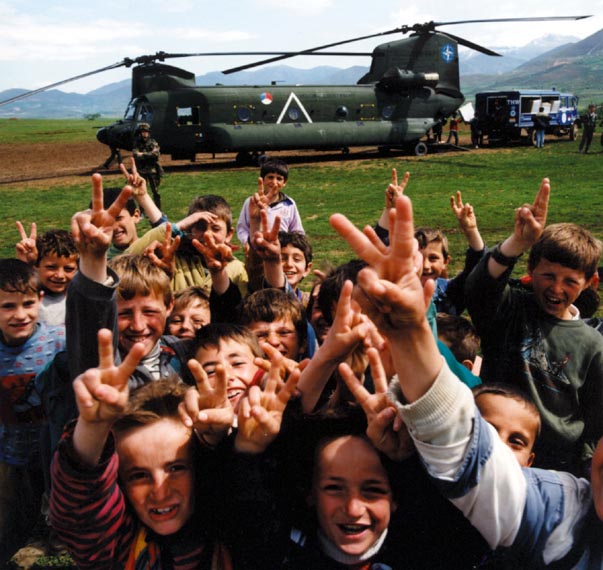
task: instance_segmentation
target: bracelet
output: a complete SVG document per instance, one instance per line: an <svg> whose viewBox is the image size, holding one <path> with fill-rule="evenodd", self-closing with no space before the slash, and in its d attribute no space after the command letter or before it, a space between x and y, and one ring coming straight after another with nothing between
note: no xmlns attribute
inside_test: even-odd
<svg viewBox="0 0 603 570"><path fill-rule="evenodd" d="M491 257L499 264L503 266L508 267L515 265L515 264L523 254L514 257L510 257L503 254L500 248L500 244L497 244L490 252Z"/></svg>

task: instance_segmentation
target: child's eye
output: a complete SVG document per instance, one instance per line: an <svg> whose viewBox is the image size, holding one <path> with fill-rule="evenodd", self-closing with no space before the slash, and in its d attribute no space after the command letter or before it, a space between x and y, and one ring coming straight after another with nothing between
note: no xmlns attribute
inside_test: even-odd
<svg viewBox="0 0 603 570"><path fill-rule="evenodd" d="M364 490L365 495L370 496L385 496L389 494L389 492L387 488L379 486L369 486L371 487L366 487Z"/></svg>
<svg viewBox="0 0 603 570"><path fill-rule="evenodd" d="M181 324L183 321L182 317L173 317L171 321L172 324Z"/></svg>
<svg viewBox="0 0 603 570"><path fill-rule="evenodd" d="M138 482L143 481L149 478L149 476L147 472L143 471L135 471L130 473L127 477L127 481L130 482Z"/></svg>
<svg viewBox="0 0 603 570"><path fill-rule="evenodd" d="M265 339L268 337L268 333L263 331L259 331L255 333L257 338L260 339Z"/></svg>
<svg viewBox="0 0 603 570"><path fill-rule="evenodd" d="M208 367L204 369L208 377L214 376L216 371L215 367Z"/></svg>
<svg viewBox="0 0 603 570"><path fill-rule="evenodd" d="M188 464L184 463L177 463L175 464L174 464L169 467L169 471L172 473L176 473L186 471L188 471L189 467Z"/></svg>
<svg viewBox="0 0 603 570"><path fill-rule="evenodd" d="M322 490L329 493L336 493L342 491L343 487L342 485L332 483L332 484L323 485Z"/></svg>
<svg viewBox="0 0 603 570"><path fill-rule="evenodd" d="M294 331L292 331L288 329L280 329L277 334L281 337L287 337L293 334Z"/></svg>

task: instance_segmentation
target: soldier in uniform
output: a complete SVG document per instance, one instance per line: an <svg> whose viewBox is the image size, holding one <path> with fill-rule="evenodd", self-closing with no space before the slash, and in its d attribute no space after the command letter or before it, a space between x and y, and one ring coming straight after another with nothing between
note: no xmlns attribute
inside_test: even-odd
<svg viewBox="0 0 603 570"><path fill-rule="evenodd" d="M151 136L149 123L140 123L136 129L133 150L133 155L138 172L147 182L147 186L151 189L154 201L158 208L161 208L161 198L158 191L163 173L163 168L159 165L160 148L158 143Z"/></svg>
<svg viewBox="0 0 603 570"><path fill-rule="evenodd" d="M594 104L589 104L587 113L581 116L580 118L583 130L581 141L578 152L587 154L594 134L597 118Z"/></svg>

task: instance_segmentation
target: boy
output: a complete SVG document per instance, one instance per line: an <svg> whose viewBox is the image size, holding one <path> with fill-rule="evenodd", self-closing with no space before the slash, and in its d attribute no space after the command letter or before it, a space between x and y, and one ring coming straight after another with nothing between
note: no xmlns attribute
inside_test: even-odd
<svg viewBox="0 0 603 570"><path fill-rule="evenodd" d="M285 276L295 295L305 308L308 304L309 298L309 293L301 290L300 285L303 280L310 272L312 268L312 247L306 235L301 232L286 232L280 231L278 237L280 245L282 269Z"/></svg>
<svg viewBox="0 0 603 570"><path fill-rule="evenodd" d="M394 363L400 379L404 400L398 404L403 420L431 477L439 488L464 514L494 548L504 546L520 557L525 568L541 568L560 560L558 567L603 568L603 524L596 517L603 519L603 439L599 443L593 457L592 480L592 499L588 482L565 473L535 469L522 469L508 448L476 411L472 393L451 374L439 354L425 314L433 285L422 286L415 269L412 211L409 199L402 197L397 200L391 250L385 251L377 248L342 215L331 216L331 223L359 255L370 261L371 266L359 274L357 300L390 342ZM369 423L387 425L386 434L394 430L395 411L378 401L379 395L370 395L347 368L342 365L341 372L348 386L369 416ZM539 208L518 213L518 217L531 223L541 218ZM548 196L548 181L543 185Z"/></svg>
<svg viewBox="0 0 603 570"><path fill-rule="evenodd" d="M210 304L209 295L201 287L189 287L175 293L174 298L174 306L168 321L166 332L179 338L186 338L191 339L195 337L196 331L210 323L211 319Z"/></svg>
<svg viewBox="0 0 603 570"><path fill-rule="evenodd" d="M171 286L173 291L178 291L187 287L196 286L202 287L209 293L212 283L212 279L204 257L193 244L191 240L197 240L202 243L208 241L208 235L212 238L214 245L220 245L225 244L229 246L234 233L231 208L226 200L220 196L214 195L203 195L196 198L190 203L187 217L172 226L172 236L181 235L181 244L176 253L174 274L171 278ZM150 231L137 241L131 244L126 253L142 254L154 242L165 242L165 226L160 226ZM238 288L243 298L247 293L247 284L248 280L244 265L238 260L231 257L226 268L229 277Z"/></svg>
<svg viewBox="0 0 603 570"><path fill-rule="evenodd" d="M543 429L537 445L535 466L568 471L578 475L586 473L595 445L603 433L603 391L603 337L583 322L573 304L583 290L588 287L596 271L600 254L600 244L587 230L573 224L556 224L545 228L550 189L549 179L543 179L533 205L524 205L516 211L514 233L484 257L467 279L466 288L468 309L481 339L483 356L481 375L484 382L506 382L516 385L533 399L542 417ZM531 247L527 271L532 277L532 291L510 286L508 282L512 270L519 257Z"/></svg>
<svg viewBox="0 0 603 570"><path fill-rule="evenodd" d="M44 415L39 401L33 393L35 377L65 345L65 335L63 327L51 327L38 321L38 316L42 296L39 276L35 269L26 263L16 259L2 259L0 263L0 566L4 564L25 540L40 515L40 503L44 488L41 454L41 428L45 425Z"/></svg>
<svg viewBox="0 0 603 570"><path fill-rule="evenodd" d="M480 346L480 340L471 322L464 317L445 313L438 313L436 319L438 339L448 346L456 359L460 363L475 374L479 376L479 370L481 358L478 354Z"/></svg>
<svg viewBox="0 0 603 570"><path fill-rule="evenodd" d="M268 212L269 223L271 227L277 215L280 219L280 229L284 231L305 233L295 201L283 192L288 180L289 170L288 166L283 160L268 158L262 164L260 170L260 177L258 181L258 192L245 200L240 214L236 229L238 238L247 251L250 238L260 225L259 210L264 209Z"/></svg>
<svg viewBox="0 0 603 570"><path fill-rule="evenodd" d="M312 357L316 346L308 347L308 325L303 308L299 302L288 293L279 289L269 288L254 292L242 302L239 323L248 327L255 335L260 342L267 342L287 358L298 361L307 356Z"/></svg>
<svg viewBox="0 0 603 570"><path fill-rule="evenodd" d="M16 247L18 258L26 262L35 264L40 277L43 295L39 315L40 320L50 325L63 325L65 321L65 303L67 288L77 270L78 257L77 250L71 236L67 231L58 229L45 232L42 236L36 237L36 226L32 223L32 229L28 239L21 222L16 223L21 236L21 240Z"/></svg>
<svg viewBox="0 0 603 570"><path fill-rule="evenodd" d="M130 389L134 389L147 382L178 373L186 374L187 341L163 335L168 317L173 307L172 293L166 273L157 267L148 258L134 255L121 255L113 259L109 268L106 258L106 251L110 243L116 215L121 212L132 188L127 185L107 211L102 206L102 177L93 175L93 209L76 213L72 219L72 233L80 254L80 270L72 282L67 300L68 319L67 324L68 343L73 343L79 349L68 351L70 373L72 378L95 366L98 361L96 334L101 327L114 330L114 340L119 348L118 359L123 358L136 342L143 342L144 354L131 379Z"/></svg>
<svg viewBox="0 0 603 570"><path fill-rule="evenodd" d="M251 386L261 384L265 372L255 364L255 358L264 358L264 354L255 335L246 327L232 324L218 323L203 327L197 334L193 343L192 350L194 357L200 364L212 386L216 384L218 375L217 371L218 367L222 367L226 375L228 401L237 415L239 402Z"/></svg>
<svg viewBox="0 0 603 570"><path fill-rule="evenodd" d="M511 385L493 383L495 384L483 384L472 389L476 405L483 419L493 426L501 439L513 452L521 467L530 467L534 460L535 454L533 449L539 435L541 426L540 415L535 405L523 392Z"/></svg>

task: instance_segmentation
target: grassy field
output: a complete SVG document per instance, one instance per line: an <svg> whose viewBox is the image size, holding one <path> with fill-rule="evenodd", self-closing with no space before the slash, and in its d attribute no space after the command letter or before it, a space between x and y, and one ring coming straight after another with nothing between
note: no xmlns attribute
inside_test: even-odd
<svg viewBox="0 0 603 570"><path fill-rule="evenodd" d="M38 120L21 119L17 120L6 119L0 121L0 144L42 142L50 143L73 142L82 142L92 140L98 127L112 123L113 119L102 118L94 121L84 120L62 120L58 119Z"/></svg>
<svg viewBox="0 0 603 570"><path fill-rule="evenodd" d="M464 199L475 206L481 230L488 244L493 244L511 231L514 208L532 199L542 178L547 175L551 180L552 192L549 222L570 220L585 226L603 238L603 196L602 191L603 157L597 136L590 155L578 155L578 143L552 137L543 150L525 146L428 155L422 158L397 156L348 161L329 165L308 163L292 167L287 191L297 201L304 225L315 249L315 267L327 260L336 264L352 257L347 245L333 233L327 221L332 212L345 212L357 225L374 224L384 203L383 194L394 166L400 172L409 169L412 178L406 192L413 200L417 225L439 226L449 235L454 269L462 265L464 245L449 206L449 195L461 189ZM4 215L0 221L0 256L12 256L17 236L14 221L37 222L38 228L67 227L72 213L87 206L90 195L90 181L83 179L80 184L48 189L41 183L18 188L0 188ZM225 196L231 204L235 219L244 200L256 188L257 170L253 168L201 169L193 173L167 173L161 186L164 209L172 221L184 216L189 201L196 195L213 193ZM59 137L81 137L85 131L89 134L90 121L30 121L17 121L12 140L53 132ZM115 175L106 178L106 185L122 185L122 177ZM11 121L2 121L2 129L12 128ZM140 231L148 228L143 220Z"/></svg>

